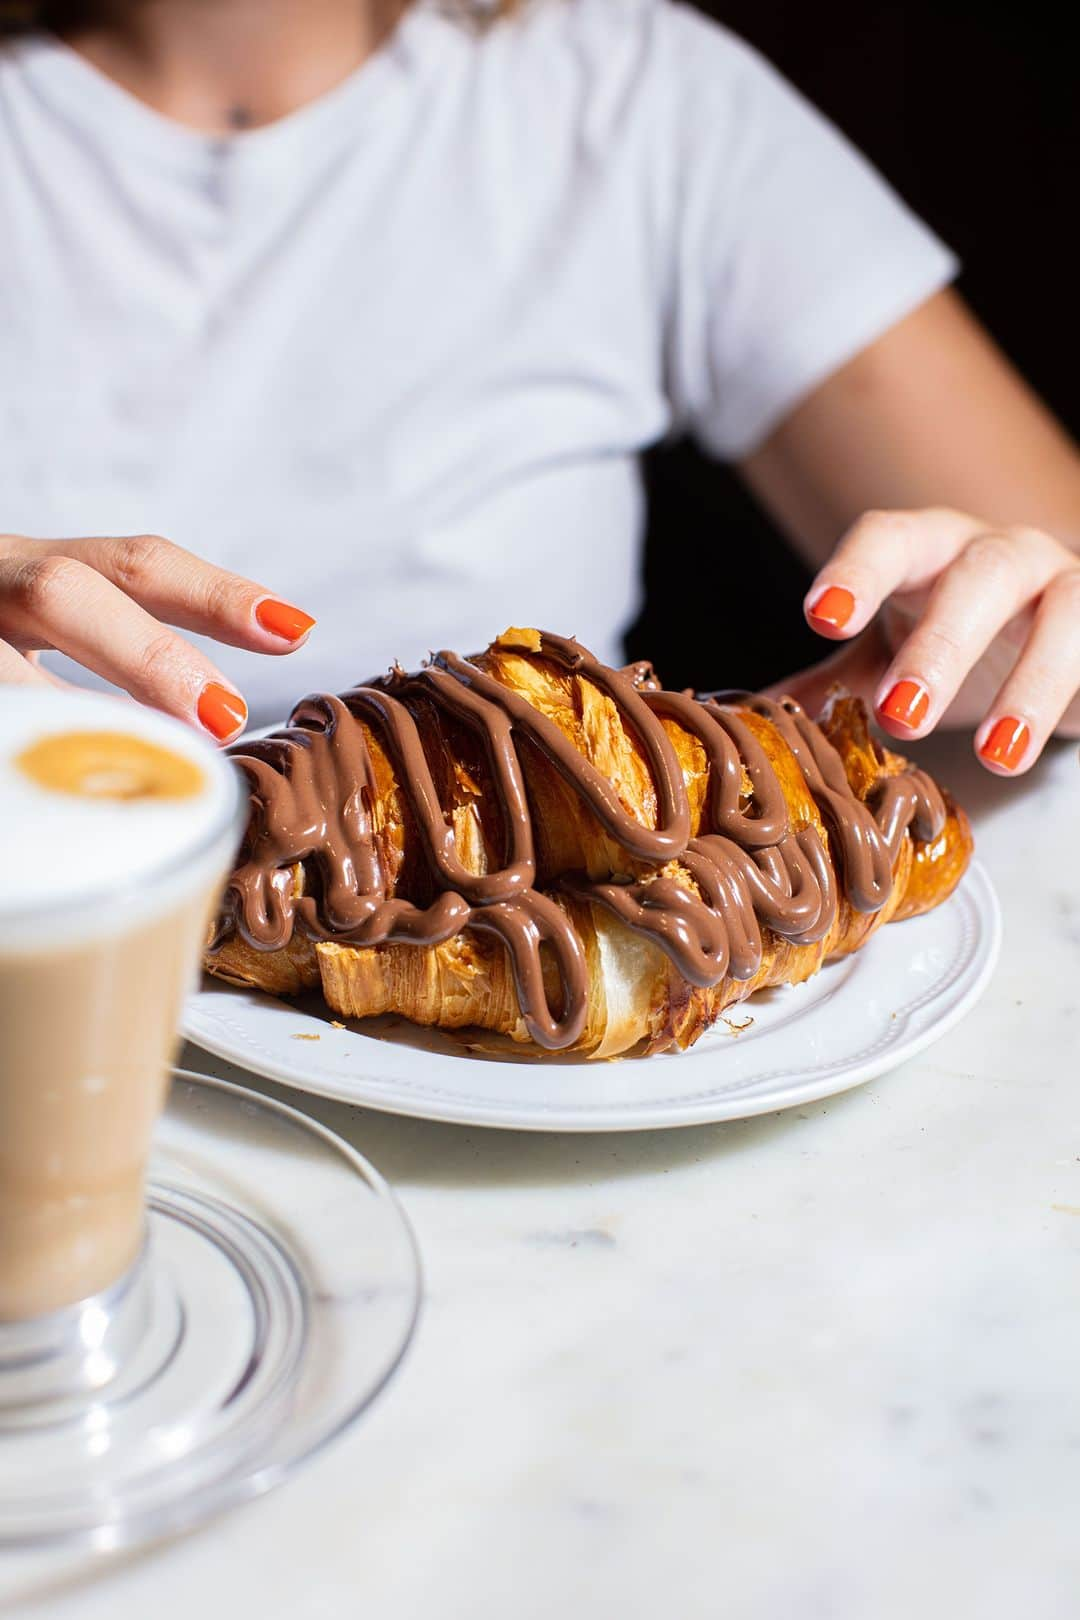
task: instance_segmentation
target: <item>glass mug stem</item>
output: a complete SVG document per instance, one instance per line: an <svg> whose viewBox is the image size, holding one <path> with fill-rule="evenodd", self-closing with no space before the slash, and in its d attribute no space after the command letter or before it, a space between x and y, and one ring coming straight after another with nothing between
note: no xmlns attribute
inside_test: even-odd
<svg viewBox="0 0 1080 1620"><path fill-rule="evenodd" d="M12 1412L28 1416L34 1408L91 1396L106 1390L126 1365L144 1339L151 1322L154 1295L145 1241L131 1269L117 1282L99 1294L35 1319L0 1324L0 1427Z"/></svg>

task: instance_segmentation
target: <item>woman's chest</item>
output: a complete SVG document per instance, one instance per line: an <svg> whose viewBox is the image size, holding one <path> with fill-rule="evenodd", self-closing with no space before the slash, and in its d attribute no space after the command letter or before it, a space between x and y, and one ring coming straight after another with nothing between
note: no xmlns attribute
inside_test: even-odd
<svg viewBox="0 0 1080 1620"><path fill-rule="evenodd" d="M131 527L142 513L200 504L210 510L255 487L267 501L306 502L399 529L438 520L555 464L633 453L668 426L661 379L658 300L652 268L615 200L602 182L521 212L488 186L464 187L455 168L394 185L353 158L288 196L223 175L200 191L125 198L122 188L87 179L94 196L30 195L21 175L0 167L0 218L13 249L0 260L0 473L5 527L49 528L58 522Z"/></svg>

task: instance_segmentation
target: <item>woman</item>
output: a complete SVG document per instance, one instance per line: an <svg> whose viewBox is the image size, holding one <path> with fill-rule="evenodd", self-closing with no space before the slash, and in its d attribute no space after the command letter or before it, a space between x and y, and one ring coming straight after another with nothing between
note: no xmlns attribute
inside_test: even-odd
<svg viewBox="0 0 1080 1620"><path fill-rule="evenodd" d="M745 45L671 0L526 0L505 15L363 0L93 0L14 7L26 27L0 48L0 506L0 680L42 681L41 648L225 739L314 685L343 687L396 657L412 661L434 645L476 646L512 621L572 630L610 660L634 608L641 507L637 452L679 426L737 465L762 502L819 567L806 612L823 638L855 644L799 685L811 701L836 673L867 696L888 733L910 740L944 721L972 728L980 759L1002 775L1027 770L1053 731L1080 735L1080 460L1074 447L948 289L955 263L844 141ZM767 603L741 603L773 634ZM244 654L294 654L284 666Z"/></svg>

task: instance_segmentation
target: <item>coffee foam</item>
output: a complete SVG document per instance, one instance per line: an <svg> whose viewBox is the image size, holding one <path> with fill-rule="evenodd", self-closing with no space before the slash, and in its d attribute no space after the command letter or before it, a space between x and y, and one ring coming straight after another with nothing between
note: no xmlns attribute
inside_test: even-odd
<svg viewBox="0 0 1080 1620"><path fill-rule="evenodd" d="M238 799L235 769L205 739L177 721L118 698L101 694L19 686L0 688L0 826L3 830L3 861L0 867L0 940L7 945L27 944L48 911L52 916L49 937L63 932L64 909L93 911L98 901L103 922L120 894L140 899L142 911L156 897L164 904L172 900L173 875L185 889L194 875L184 867L202 863L208 841L227 827ZM202 779L199 790L178 798L90 796L47 788L19 765L19 755L52 736L80 732L119 732L167 750L197 767Z"/></svg>

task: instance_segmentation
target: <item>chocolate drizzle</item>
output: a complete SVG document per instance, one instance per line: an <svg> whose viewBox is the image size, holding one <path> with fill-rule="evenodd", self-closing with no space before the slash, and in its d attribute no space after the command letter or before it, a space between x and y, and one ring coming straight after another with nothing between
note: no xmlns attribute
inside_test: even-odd
<svg viewBox="0 0 1080 1620"><path fill-rule="evenodd" d="M558 895L603 906L661 946L690 985L753 977L763 960L762 925L797 945L823 940L836 920L838 897L832 862L815 825L792 826L780 779L746 714L769 719L795 757L834 845L846 898L857 912L876 913L891 895L893 868L909 825L921 840L938 837L946 817L937 787L913 767L884 779L870 804L856 797L837 752L796 703L746 695L731 703L661 690L647 664L620 671L602 665L573 640L544 634L538 655L586 680L610 698L648 765L657 800L656 827L646 826L624 808L613 786L546 715L469 660L441 651L416 675L399 671L339 696L308 696L295 708L287 729L233 751L251 789L252 815L240 865L230 881L221 940L235 927L256 950L280 950L298 928L308 936L368 947L392 941L431 946L469 927L496 934L509 952L523 1017L532 1038L547 1049L573 1045L585 1028L589 974L578 934ZM578 873L561 875L546 892L538 889L533 822L519 750L523 742L544 756L641 873L625 881L594 881ZM416 718L427 705L453 729L468 728L482 750L502 831L501 865L478 874L462 858L439 795ZM429 904L402 897L372 814L379 795L369 736L378 738L423 848ZM687 785L664 719L697 737L709 763L708 801L694 836ZM543 969L545 949L558 973L558 1006L552 1007ZM291 867L300 862L308 875L303 894L295 894ZM530 652L532 647L502 639L504 650ZM753 790L746 804L744 769Z"/></svg>

